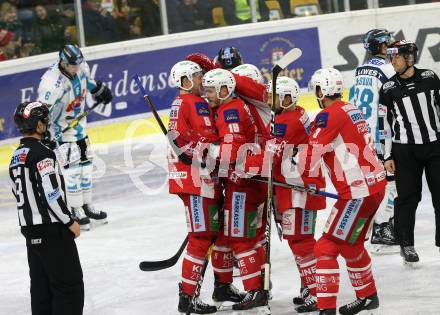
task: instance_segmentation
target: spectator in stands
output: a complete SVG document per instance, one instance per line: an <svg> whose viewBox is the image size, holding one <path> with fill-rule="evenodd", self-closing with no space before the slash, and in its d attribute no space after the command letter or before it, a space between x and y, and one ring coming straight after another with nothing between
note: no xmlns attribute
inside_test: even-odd
<svg viewBox="0 0 440 315"><path fill-rule="evenodd" d="M157 1L151 0L128 0L128 4L131 8L130 17L131 33L134 38L152 36L158 35L162 34L161 22L159 5Z"/></svg>
<svg viewBox="0 0 440 315"><path fill-rule="evenodd" d="M250 0L222 0L223 5L225 14L225 18L226 22L230 25L248 23L252 22L252 11L251 7ZM256 0L257 10L257 21L267 21L269 18L269 10L264 0Z"/></svg>
<svg viewBox="0 0 440 315"><path fill-rule="evenodd" d="M1 6L0 11L0 28L13 32L16 39L20 41L23 34L23 25L18 18L17 13L17 6L13 5L8 2L4 2Z"/></svg>
<svg viewBox="0 0 440 315"><path fill-rule="evenodd" d="M174 2L174 5L171 5L169 11L167 7L170 24L170 32L174 33L177 32L189 31L202 29L209 28L213 26L212 21L211 4L207 1L197 0L176 0L167 2Z"/></svg>
<svg viewBox="0 0 440 315"><path fill-rule="evenodd" d="M20 42L16 39L16 35L11 32L4 29L0 29L0 61L8 60L13 59L20 57Z"/></svg>
<svg viewBox="0 0 440 315"><path fill-rule="evenodd" d="M62 23L60 18L54 15L50 15L46 7L42 5L38 5L34 7L34 21L32 25L32 36L35 46L32 54L37 54L58 51L61 46L65 43L65 39L64 34L65 28Z"/></svg>
<svg viewBox="0 0 440 315"><path fill-rule="evenodd" d="M84 0L83 7L83 13L84 29L86 37L86 45L95 45L114 42L120 40L120 35L117 30L115 22L113 18L110 13L105 10L103 10L100 4L100 0Z"/></svg>
<svg viewBox="0 0 440 315"><path fill-rule="evenodd" d="M128 5L128 1L126 0L114 0L114 4L112 12L112 15L115 21L117 29L118 29L120 34L121 34L121 40L126 40L130 39L130 20L129 22L130 14L130 8Z"/></svg>

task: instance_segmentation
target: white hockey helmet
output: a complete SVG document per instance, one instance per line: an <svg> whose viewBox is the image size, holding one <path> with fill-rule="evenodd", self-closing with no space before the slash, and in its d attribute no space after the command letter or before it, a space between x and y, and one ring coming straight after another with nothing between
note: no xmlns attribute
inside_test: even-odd
<svg viewBox="0 0 440 315"><path fill-rule="evenodd" d="M236 83L235 79L233 75L230 71L224 69L215 69L207 72L203 77L202 83L203 87L215 87L218 100L224 100L231 96L235 89ZM226 87L228 91L228 95L224 97L220 97L220 91L223 86L227 86Z"/></svg>
<svg viewBox="0 0 440 315"><path fill-rule="evenodd" d="M248 77L261 84L263 84L264 80L262 75L260 71L255 65L249 64L242 64L232 69L231 72L239 75L242 76Z"/></svg>
<svg viewBox="0 0 440 315"><path fill-rule="evenodd" d="M297 82L293 79L286 76L281 76L277 78L276 93L279 97L280 101L280 107L284 109L290 108L292 106L296 104L298 97L300 93L300 88ZM283 105L283 101L286 95L291 95L292 102L288 105ZM272 93L272 81L269 81L267 88L268 93Z"/></svg>
<svg viewBox="0 0 440 315"><path fill-rule="evenodd" d="M315 94L316 94L316 88L319 86L323 95L321 98L316 97L321 100L326 96L342 95L343 91L343 79L341 73L337 70L333 68L324 68L316 71L312 76L309 82L309 90Z"/></svg>
<svg viewBox="0 0 440 315"><path fill-rule="evenodd" d="M187 91L191 91L194 85L193 80L193 75L199 72L202 73L202 70L200 66L196 63L191 61L185 60L186 61L181 61L175 64L172 68L170 74L172 82L175 86L179 88ZM191 83L191 87L187 89L183 88L182 83L182 78L186 76Z"/></svg>

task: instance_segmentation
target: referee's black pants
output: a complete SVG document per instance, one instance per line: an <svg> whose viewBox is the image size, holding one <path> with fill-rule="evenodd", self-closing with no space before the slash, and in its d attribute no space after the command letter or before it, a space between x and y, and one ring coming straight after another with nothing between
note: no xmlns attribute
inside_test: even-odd
<svg viewBox="0 0 440 315"><path fill-rule="evenodd" d="M22 232L26 239L29 269L31 284L31 301L32 315L80 315L83 313L84 297L84 291L83 276L77 249L74 239L73 233L64 226L60 224L49 224L45 225L38 225L30 227L22 227Z"/></svg>
<svg viewBox="0 0 440 315"><path fill-rule="evenodd" d="M431 194L433 206L435 211L435 221L436 227L435 244L440 247L440 141L436 141L428 144L399 144L393 143L392 152L396 167L395 178L398 197L395 200L394 211L395 232L401 246L414 246L414 230L416 214L416 210L422 194L422 176L424 171Z"/></svg>

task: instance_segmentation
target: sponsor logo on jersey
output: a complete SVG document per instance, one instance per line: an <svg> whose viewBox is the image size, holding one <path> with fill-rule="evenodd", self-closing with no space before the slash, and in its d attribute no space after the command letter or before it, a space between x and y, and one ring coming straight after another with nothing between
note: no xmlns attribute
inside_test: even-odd
<svg viewBox="0 0 440 315"><path fill-rule="evenodd" d="M190 205L192 217L192 221L194 229L194 232L202 232L206 231L205 222L205 220L203 208L203 198L200 196L190 196Z"/></svg>
<svg viewBox="0 0 440 315"><path fill-rule="evenodd" d="M58 199L60 196L61 195L59 190L58 188L54 190L46 193L46 198L49 203L50 203Z"/></svg>
<svg viewBox="0 0 440 315"><path fill-rule="evenodd" d="M385 117L387 113L387 109L386 106L382 105L379 105L378 109L378 113L379 117Z"/></svg>
<svg viewBox="0 0 440 315"><path fill-rule="evenodd" d="M168 128L169 130L173 130L177 129L177 121L169 121Z"/></svg>
<svg viewBox="0 0 440 315"><path fill-rule="evenodd" d="M294 235L295 222L295 218L294 211L292 208L292 210L288 210L283 213L282 218L282 224L283 234L286 235Z"/></svg>
<svg viewBox="0 0 440 315"><path fill-rule="evenodd" d="M169 177L171 179L186 179L187 177L187 172L183 171L177 171L173 172L170 172Z"/></svg>
<svg viewBox="0 0 440 315"><path fill-rule="evenodd" d="M22 148L17 150L16 150L11 159L10 166L10 168L17 166L21 164L25 164L27 155L30 149L28 148Z"/></svg>
<svg viewBox="0 0 440 315"><path fill-rule="evenodd" d="M202 102L198 102L196 103L195 103L197 114L200 116L210 116L210 113L209 108L207 103Z"/></svg>
<svg viewBox="0 0 440 315"><path fill-rule="evenodd" d="M326 128L327 126L329 115L328 111L317 115L316 119L316 123L315 124L316 128Z"/></svg>
<svg viewBox="0 0 440 315"><path fill-rule="evenodd" d="M86 90L84 88L82 91L82 94L75 97L75 99L71 101L68 105L66 109L66 112L70 112L74 109L80 106L84 99L85 94Z"/></svg>
<svg viewBox="0 0 440 315"><path fill-rule="evenodd" d="M42 243L42 239L40 238L38 239L31 239L31 244L33 245L37 245Z"/></svg>
<svg viewBox="0 0 440 315"><path fill-rule="evenodd" d="M244 223L245 207L246 193L234 192L232 198L232 219L231 236L236 237L243 237L244 233Z"/></svg>
<svg viewBox="0 0 440 315"><path fill-rule="evenodd" d="M393 81L390 81L386 82L383 86L383 88L382 86L384 92L389 91L387 90L391 89L395 87L395 82Z"/></svg>
<svg viewBox="0 0 440 315"><path fill-rule="evenodd" d="M350 236L348 241L350 244L354 244L357 240L362 231L367 220L366 218L359 218Z"/></svg>
<svg viewBox="0 0 440 315"><path fill-rule="evenodd" d="M56 171L55 170L54 160L49 158L47 158L37 163L36 166L41 176L42 177L52 174Z"/></svg>
<svg viewBox="0 0 440 315"><path fill-rule="evenodd" d="M175 106L174 104L171 108L170 113L170 119L178 119L178 115L180 106Z"/></svg>
<svg viewBox="0 0 440 315"><path fill-rule="evenodd" d="M359 110L355 109L357 110L350 111L348 114L353 123L356 124L360 122L365 122L364 118L362 114Z"/></svg>
<svg viewBox="0 0 440 315"><path fill-rule="evenodd" d="M421 73L421 77L424 79L430 78L434 78L434 72L430 70L426 70L428 71L425 71Z"/></svg>
<svg viewBox="0 0 440 315"><path fill-rule="evenodd" d="M370 132L370 130L369 126L366 122L362 122L358 124L357 123L357 128L359 133L364 134L362 133Z"/></svg>
<svg viewBox="0 0 440 315"><path fill-rule="evenodd" d="M287 128L287 124L275 124L273 130L273 135L277 137L282 137L283 139L286 133Z"/></svg>
<svg viewBox="0 0 440 315"><path fill-rule="evenodd" d="M365 176L366 181L368 186L371 186L375 184L376 182L376 178L374 174L375 173L369 172L371 173L367 173Z"/></svg>
<svg viewBox="0 0 440 315"><path fill-rule="evenodd" d="M350 186L355 187L359 187L363 185L364 185L364 180L362 179L358 179L360 180L356 180L351 183Z"/></svg>
<svg viewBox="0 0 440 315"><path fill-rule="evenodd" d="M348 201L345 207L342 212L342 214L339 220L336 225L335 231L333 232L333 236L337 238L342 240L346 240L346 238L355 220L364 199L354 199L349 201Z"/></svg>
<svg viewBox="0 0 440 315"><path fill-rule="evenodd" d="M239 115L239 114L238 110L234 109L224 110L224 121L228 123L235 123L240 122Z"/></svg>
<svg viewBox="0 0 440 315"><path fill-rule="evenodd" d="M347 104L341 107L345 112L347 112L357 109L357 107L355 105L351 104Z"/></svg>
<svg viewBox="0 0 440 315"><path fill-rule="evenodd" d="M385 171L381 171L377 176L376 174L376 180L379 182L385 179L386 178L386 174Z"/></svg>
<svg viewBox="0 0 440 315"><path fill-rule="evenodd" d="M312 234L314 229L313 230L314 222L314 216L312 211L308 210L303 210L302 213L302 222L301 233L304 234Z"/></svg>
<svg viewBox="0 0 440 315"><path fill-rule="evenodd" d="M258 219L257 212L255 211L253 212L248 212L247 215L247 219L246 221L247 225L246 230L246 234L247 238L253 238L257 235L256 234L258 227Z"/></svg>

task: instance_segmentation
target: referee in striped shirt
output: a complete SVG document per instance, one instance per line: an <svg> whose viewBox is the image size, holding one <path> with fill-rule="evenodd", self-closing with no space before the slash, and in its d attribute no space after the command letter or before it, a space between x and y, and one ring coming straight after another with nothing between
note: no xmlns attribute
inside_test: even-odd
<svg viewBox="0 0 440 315"><path fill-rule="evenodd" d="M82 315L84 300L84 288L82 271L76 245L74 239L80 235L80 225L72 219L65 202L63 189L64 184L59 172L59 166L54 152L40 142L47 129L48 120L48 109L45 104L38 102L25 102L18 106L14 115L14 121L23 135L19 146L13 154L9 168L13 194L16 198L19 222L22 234L26 237L27 252L31 285L31 307L33 315Z"/></svg>
<svg viewBox="0 0 440 315"><path fill-rule="evenodd" d="M440 80L432 70L414 68L417 59L417 47L414 42L403 40L395 43L386 50L389 55L396 74L392 77L382 86L380 94L380 103L386 106L387 110L386 130L390 133L385 146L385 168L390 172L395 174L397 193L394 213L396 234L401 247L401 254L407 264L417 263L419 258L414 248L414 231L416 211L418 204L421 199L423 170L425 171L427 183L431 192L435 215L436 230L435 241L436 246L440 247L440 104Z"/></svg>

